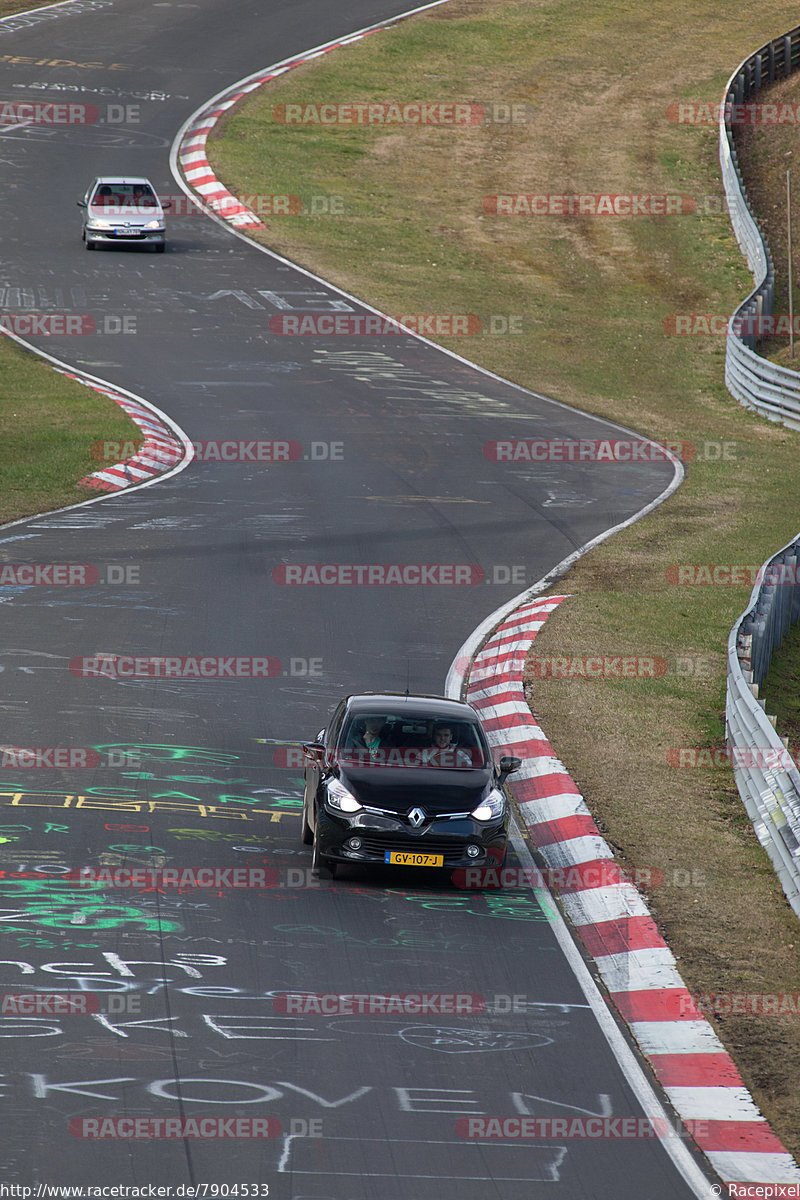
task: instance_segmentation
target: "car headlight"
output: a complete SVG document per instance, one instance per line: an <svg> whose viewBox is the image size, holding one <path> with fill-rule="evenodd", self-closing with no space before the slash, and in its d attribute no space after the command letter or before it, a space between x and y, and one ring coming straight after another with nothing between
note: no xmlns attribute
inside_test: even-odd
<svg viewBox="0 0 800 1200"><path fill-rule="evenodd" d="M163 223L157 219L147 223L143 228L150 230L163 229L164 227Z"/></svg>
<svg viewBox="0 0 800 1200"><path fill-rule="evenodd" d="M326 782L326 800L330 807L344 813L354 813L360 811L362 807L358 800L337 780L333 779Z"/></svg>
<svg viewBox="0 0 800 1200"><path fill-rule="evenodd" d="M88 223L88 228L101 229L110 229L113 223L106 220L96 218L92 218Z"/></svg>
<svg viewBox="0 0 800 1200"><path fill-rule="evenodd" d="M488 795L473 811L470 815L477 820L486 821L499 818L504 814L505 808L505 798L503 792L495 787Z"/></svg>

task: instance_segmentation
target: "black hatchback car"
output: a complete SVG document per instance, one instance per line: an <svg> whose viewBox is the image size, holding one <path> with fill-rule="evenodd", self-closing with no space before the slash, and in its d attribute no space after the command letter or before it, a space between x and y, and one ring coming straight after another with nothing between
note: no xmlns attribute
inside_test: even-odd
<svg viewBox="0 0 800 1200"><path fill-rule="evenodd" d="M504 781L521 763L519 758L502 757L497 765L476 711L468 704L439 697L376 693L349 696L339 703L327 728L303 747L305 783L301 840L313 846L313 870L322 878L332 878L339 863L425 867L454 870L465 867L499 867L505 858L509 819Z"/></svg>

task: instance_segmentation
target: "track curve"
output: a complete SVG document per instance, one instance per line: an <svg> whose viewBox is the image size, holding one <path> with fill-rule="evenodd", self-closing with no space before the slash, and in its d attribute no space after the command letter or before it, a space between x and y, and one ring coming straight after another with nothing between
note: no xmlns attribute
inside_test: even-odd
<svg viewBox="0 0 800 1200"><path fill-rule="evenodd" d="M487 460L482 447L499 437L614 438L619 430L492 377L414 337L281 339L268 326L276 311L368 313L372 310L202 217L174 215L168 254L83 253L74 201L99 169L145 172L168 194L170 143L204 98L269 62L346 33L340 8L326 0L260 5L248 0L140 4L139 0L87 0L25 27L0 25L3 99L76 96L105 108L104 125L14 128L0 139L8 185L0 201L5 309L90 313L103 335L40 339L39 347L165 409L201 449L188 469L161 484L0 530L3 560L96 566L86 587L24 586L1 593L4 744L93 751L85 765L3 770L0 783L5 994L43 996L37 1013L7 1007L0 1021L6 1052L6 1178L24 1184L248 1184L285 1200L527 1197L696 1196L655 1139L559 1139L485 1144L461 1136L469 1115L638 1116L641 1110L556 942L546 913L525 890L501 898L461 893L417 875L377 878L345 873L335 884L315 885L299 837L297 756L285 744L313 736L342 692L367 688L441 692L449 664L469 630L558 563L659 497L674 476L671 463L515 467ZM287 991L472 994L488 1006L469 1020L287 1014L279 997ZM225 871L247 868L253 887L80 887L80 871ZM352 579L365 564L437 568L425 586L287 585L304 564L325 564ZM174 1137L161 1124L139 1139L99 1136L103 1121L218 1119L219 1136ZM137 658L221 661L218 677L162 678L130 666ZM277 1119L279 1136L235 1136L225 1119ZM360 3L345 18L351 28L393 16L390 3ZM53 987L86 994L85 1013L47 1010ZM290 444L290 457L266 462L241 446ZM241 447L229 462L218 446Z"/></svg>

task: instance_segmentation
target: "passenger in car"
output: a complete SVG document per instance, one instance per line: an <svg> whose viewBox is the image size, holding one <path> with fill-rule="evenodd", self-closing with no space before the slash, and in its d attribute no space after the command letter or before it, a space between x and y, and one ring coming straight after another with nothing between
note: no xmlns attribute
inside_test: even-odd
<svg viewBox="0 0 800 1200"><path fill-rule="evenodd" d="M364 718L362 728L361 723L350 739L350 744L355 748L368 750L372 756L390 744L388 727L383 717L379 716L369 716Z"/></svg>

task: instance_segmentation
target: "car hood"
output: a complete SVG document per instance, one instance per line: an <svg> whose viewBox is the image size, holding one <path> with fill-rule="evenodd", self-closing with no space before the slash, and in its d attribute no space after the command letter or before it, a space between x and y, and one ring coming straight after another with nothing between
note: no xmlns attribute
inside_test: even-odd
<svg viewBox="0 0 800 1200"><path fill-rule="evenodd" d="M493 780L492 768L454 770L439 768L401 769L386 767L354 767L340 764L338 774L340 781L362 805L404 814L417 805L430 814L440 813L471 812L484 797Z"/></svg>
<svg viewBox="0 0 800 1200"><path fill-rule="evenodd" d="M135 205L119 205L109 206L90 204L87 209L90 220L103 220L115 225L143 228L155 220L164 221L163 210L159 207L143 209Z"/></svg>

